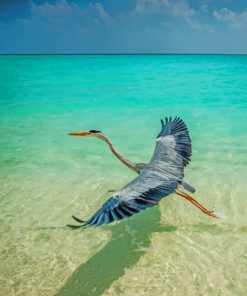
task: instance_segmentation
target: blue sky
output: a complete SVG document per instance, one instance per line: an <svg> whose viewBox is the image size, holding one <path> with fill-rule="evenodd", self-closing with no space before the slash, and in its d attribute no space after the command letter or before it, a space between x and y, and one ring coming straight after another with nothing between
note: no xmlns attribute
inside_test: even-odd
<svg viewBox="0 0 247 296"><path fill-rule="evenodd" d="M67 0L34 0L30 1L12 0L0 0L0 53L140 53L247 53L247 0L109 0L89 1Z"/></svg>

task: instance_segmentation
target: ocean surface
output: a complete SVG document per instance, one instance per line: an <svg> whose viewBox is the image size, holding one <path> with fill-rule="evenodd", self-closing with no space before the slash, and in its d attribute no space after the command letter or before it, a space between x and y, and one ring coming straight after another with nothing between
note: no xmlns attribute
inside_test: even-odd
<svg viewBox="0 0 247 296"><path fill-rule="evenodd" d="M247 295L247 145L247 55L65 55L45 56L0 56L0 246L0 296L25 295L136 296L146 295L217 296ZM216 211L223 219L217 220L206 216L191 204L175 194L163 199L159 205L121 222L97 228L75 231L68 229L65 225L72 222L72 214L84 219L89 218L113 192L119 189L135 177L135 173L122 165L112 154L104 142L93 138L68 137L68 132L94 129L100 130L109 137L121 153L134 162L148 162L154 150L155 139L161 128L160 119L166 116L181 116L189 128L193 146L192 162L185 170L185 179L197 189L195 197L208 207Z"/></svg>

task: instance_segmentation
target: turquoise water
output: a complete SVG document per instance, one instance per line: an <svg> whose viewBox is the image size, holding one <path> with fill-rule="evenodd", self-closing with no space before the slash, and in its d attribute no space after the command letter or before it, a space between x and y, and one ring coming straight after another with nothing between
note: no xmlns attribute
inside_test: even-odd
<svg viewBox="0 0 247 296"><path fill-rule="evenodd" d="M0 162L0 213L1 257L0 276L1 295L138 295L246 295L247 254L246 167L247 56L215 55L79 56L0 56L0 127L1 131ZM97 129L105 133L125 156L135 162L144 162L149 160L154 150L155 138L160 128L160 117L181 116L188 125L193 143L192 161L185 171L186 179L197 188L196 197L211 209L216 210L224 219L217 221L203 214L190 204L175 195L171 195L157 206L120 223L82 231L72 231L63 226L72 222L71 213L84 219L90 217L111 194L110 190L118 190L136 175L115 159L104 142L91 138L68 137L67 132Z"/></svg>

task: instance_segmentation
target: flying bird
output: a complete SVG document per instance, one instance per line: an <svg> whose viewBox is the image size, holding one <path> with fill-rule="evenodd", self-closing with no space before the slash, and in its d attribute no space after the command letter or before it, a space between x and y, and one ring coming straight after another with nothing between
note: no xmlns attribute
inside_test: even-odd
<svg viewBox="0 0 247 296"><path fill-rule="evenodd" d="M196 200L191 194L195 192L195 188L184 180L184 169L190 161L192 150L191 139L186 125L182 119L178 117L173 118L169 118L165 118L165 123L161 118L161 130L156 139L156 146L152 157L149 163L134 163L123 156L115 147L110 139L100 131L96 130L91 130L87 132L73 132L68 134L74 136L82 136L95 137L102 140L107 143L110 149L113 153L121 162L134 171L139 174L138 176L117 192L112 195L90 219L84 221L74 216L72 216L80 225L67 225L71 227L78 228L88 226L99 226L103 224L108 224L131 216L147 208L152 207L158 204L162 198L174 193L184 198L193 204L204 213L211 217L218 218L214 212L209 210Z"/></svg>

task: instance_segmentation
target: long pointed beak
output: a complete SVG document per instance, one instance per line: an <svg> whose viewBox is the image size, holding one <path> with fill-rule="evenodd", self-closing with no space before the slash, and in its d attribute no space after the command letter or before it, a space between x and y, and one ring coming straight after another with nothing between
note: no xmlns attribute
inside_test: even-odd
<svg viewBox="0 0 247 296"><path fill-rule="evenodd" d="M92 134L89 132L72 132L67 135L76 136L88 136Z"/></svg>

